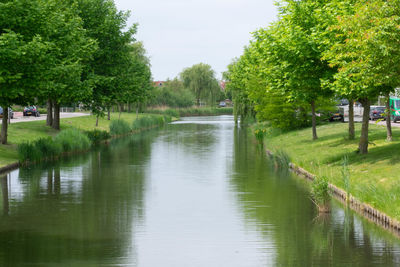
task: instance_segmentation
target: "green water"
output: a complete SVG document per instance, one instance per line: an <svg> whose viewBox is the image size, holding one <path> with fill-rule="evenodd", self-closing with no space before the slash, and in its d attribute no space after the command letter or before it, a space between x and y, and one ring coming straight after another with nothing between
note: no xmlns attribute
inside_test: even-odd
<svg viewBox="0 0 400 267"><path fill-rule="evenodd" d="M103 146L88 154L70 158L57 163L17 170L1 178L0 266L172 266L228 266L249 267L266 266L400 266L400 243L398 239L368 222L334 202L332 215L319 217L310 199L306 182L286 172L277 171L257 147L255 140L245 129L235 128L232 116L189 118L161 129L113 141L107 146Z"/></svg>

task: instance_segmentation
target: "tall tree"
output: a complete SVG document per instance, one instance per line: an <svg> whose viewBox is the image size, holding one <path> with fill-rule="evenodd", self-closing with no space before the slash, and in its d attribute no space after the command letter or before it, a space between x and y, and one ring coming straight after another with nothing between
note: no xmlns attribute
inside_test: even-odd
<svg viewBox="0 0 400 267"><path fill-rule="evenodd" d="M346 41L335 44L328 54L329 59L332 64L338 67L339 72L335 75L337 87L342 87L345 92L353 95L357 95L359 101L363 104L364 110L363 123L361 136L359 144L359 151L362 155L368 153L368 133L369 107L371 99L381 94L387 95L394 90L394 88L400 84L400 65L397 63L400 62L400 30L398 26L400 22L400 4L399 0L391 1L373 0L375 1L360 2L355 5L355 14L341 17L338 18L337 25L334 29ZM390 129L388 126L388 139L390 139Z"/></svg>
<svg viewBox="0 0 400 267"><path fill-rule="evenodd" d="M196 98L197 106L200 106L200 101L202 100L211 99L211 103L213 104L213 101L220 90L219 86L218 81L215 77L215 73L212 69L210 65L202 63L199 63L183 70L180 75L180 77L186 87L193 91Z"/></svg>
<svg viewBox="0 0 400 267"><path fill-rule="evenodd" d="M134 35L136 32L136 24L127 29L127 20L129 16L129 12L124 12L118 11L113 1L109 0L76 0L80 16L83 20L83 25L87 32L88 36L96 40L99 48L89 63L88 67L85 71L87 76L91 76L93 83L93 92L89 97L84 100L86 104L97 117L104 115L104 111L110 108L116 101L118 89L119 75L123 75L126 62L130 52L129 44L134 41Z"/></svg>
<svg viewBox="0 0 400 267"><path fill-rule="evenodd" d="M90 95L92 89L88 80L83 78L83 71L97 48L96 41L88 37L84 29L82 20L78 15L78 11L75 5L69 5L66 1L46 0L46 4L42 9L42 17L46 19L40 32L43 39L51 44L50 49L47 55L47 67L44 74L46 86L42 91L42 99L50 104L54 108L54 112L48 112L49 120L53 128L59 130L60 128L60 103L74 103ZM50 117L54 114L54 118Z"/></svg>
<svg viewBox="0 0 400 267"><path fill-rule="evenodd" d="M43 72L46 66L45 61L47 52L49 48L49 44L43 41L37 33L36 29L43 23L40 16L41 8L41 2L36 0L16 0L12 1L4 1L0 2L0 97L0 104L3 108L4 113L1 134L1 144L7 144L7 119L8 107L14 104L24 104L32 100L40 92L43 76Z"/></svg>

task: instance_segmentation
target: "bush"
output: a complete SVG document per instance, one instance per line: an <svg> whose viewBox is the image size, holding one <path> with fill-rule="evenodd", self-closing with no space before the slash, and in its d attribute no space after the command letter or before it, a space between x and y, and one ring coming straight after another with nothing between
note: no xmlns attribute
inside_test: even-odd
<svg viewBox="0 0 400 267"><path fill-rule="evenodd" d="M129 125L126 121L122 120L112 120L110 124L110 134L113 135L121 135L129 133L131 130L130 126Z"/></svg>
<svg viewBox="0 0 400 267"><path fill-rule="evenodd" d="M61 145L62 149L63 152L78 151L87 150L90 146L90 141L87 135L76 129L68 129L60 132L55 138L55 142Z"/></svg>
<svg viewBox="0 0 400 267"><path fill-rule="evenodd" d="M84 132L88 137L92 143L92 144L96 144L100 143L100 142L108 139L111 138L111 135L106 131L99 130L95 129L96 130L86 131Z"/></svg>

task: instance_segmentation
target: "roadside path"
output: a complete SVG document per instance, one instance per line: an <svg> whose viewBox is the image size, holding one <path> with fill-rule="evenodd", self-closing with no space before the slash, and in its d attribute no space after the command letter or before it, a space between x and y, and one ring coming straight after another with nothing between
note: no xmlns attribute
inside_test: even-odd
<svg viewBox="0 0 400 267"><path fill-rule="evenodd" d="M22 112L14 112L14 119L11 119L11 124L15 123L26 122L44 120L46 120L46 114L41 114L41 116L40 117L28 116L23 116ZM91 114L89 113L74 112L72 113L60 113L60 118L68 118L77 117L88 116ZM0 119L0 123L1 125L1 121Z"/></svg>
<svg viewBox="0 0 400 267"><path fill-rule="evenodd" d="M386 121L382 121L378 122L374 121L370 121L370 124L374 124L378 125L387 127L386 126ZM391 122L392 127L400 127L400 123L398 121L397 123Z"/></svg>

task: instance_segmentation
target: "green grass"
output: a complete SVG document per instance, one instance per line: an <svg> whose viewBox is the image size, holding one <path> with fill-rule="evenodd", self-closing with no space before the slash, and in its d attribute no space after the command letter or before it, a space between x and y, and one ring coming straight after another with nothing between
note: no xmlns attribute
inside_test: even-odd
<svg viewBox="0 0 400 267"><path fill-rule="evenodd" d="M369 142L369 153L365 155L360 155L356 153L358 146L361 124L356 124L356 140L348 140L347 135L348 125L343 123L334 123L324 125L318 127L318 140L312 141L311 128L279 134L275 133L267 136L265 141L266 147L274 151L284 151L290 158L293 163L320 177L327 177L331 183L344 189L349 189L352 195L393 217L400 220L400 128L393 127L394 142L386 142L386 128L378 125L370 125ZM349 179L343 179L343 159L347 155L347 165L349 172Z"/></svg>
<svg viewBox="0 0 400 267"><path fill-rule="evenodd" d="M0 145L0 168L19 161L18 150L17 148L19 144L35 141L42 138L54 137L60 132L46 126L46 121L32 121L28 122L16 123L9 125L8 140L8 145ZM108 121L106 117L99 118L99 126L95 127L96 120L96 116L86 116L82 117L68 118L61 119L60 126L62 130L73 128L75 128L85 132L96 130L108 132L111 121ZM136 113L121 113L121 120L126 121L130 126L136 118ZM118 120L119 116L119 113L111 113L111 120ZM139 118L146 116L148 114L139 114Z"/></svg>

